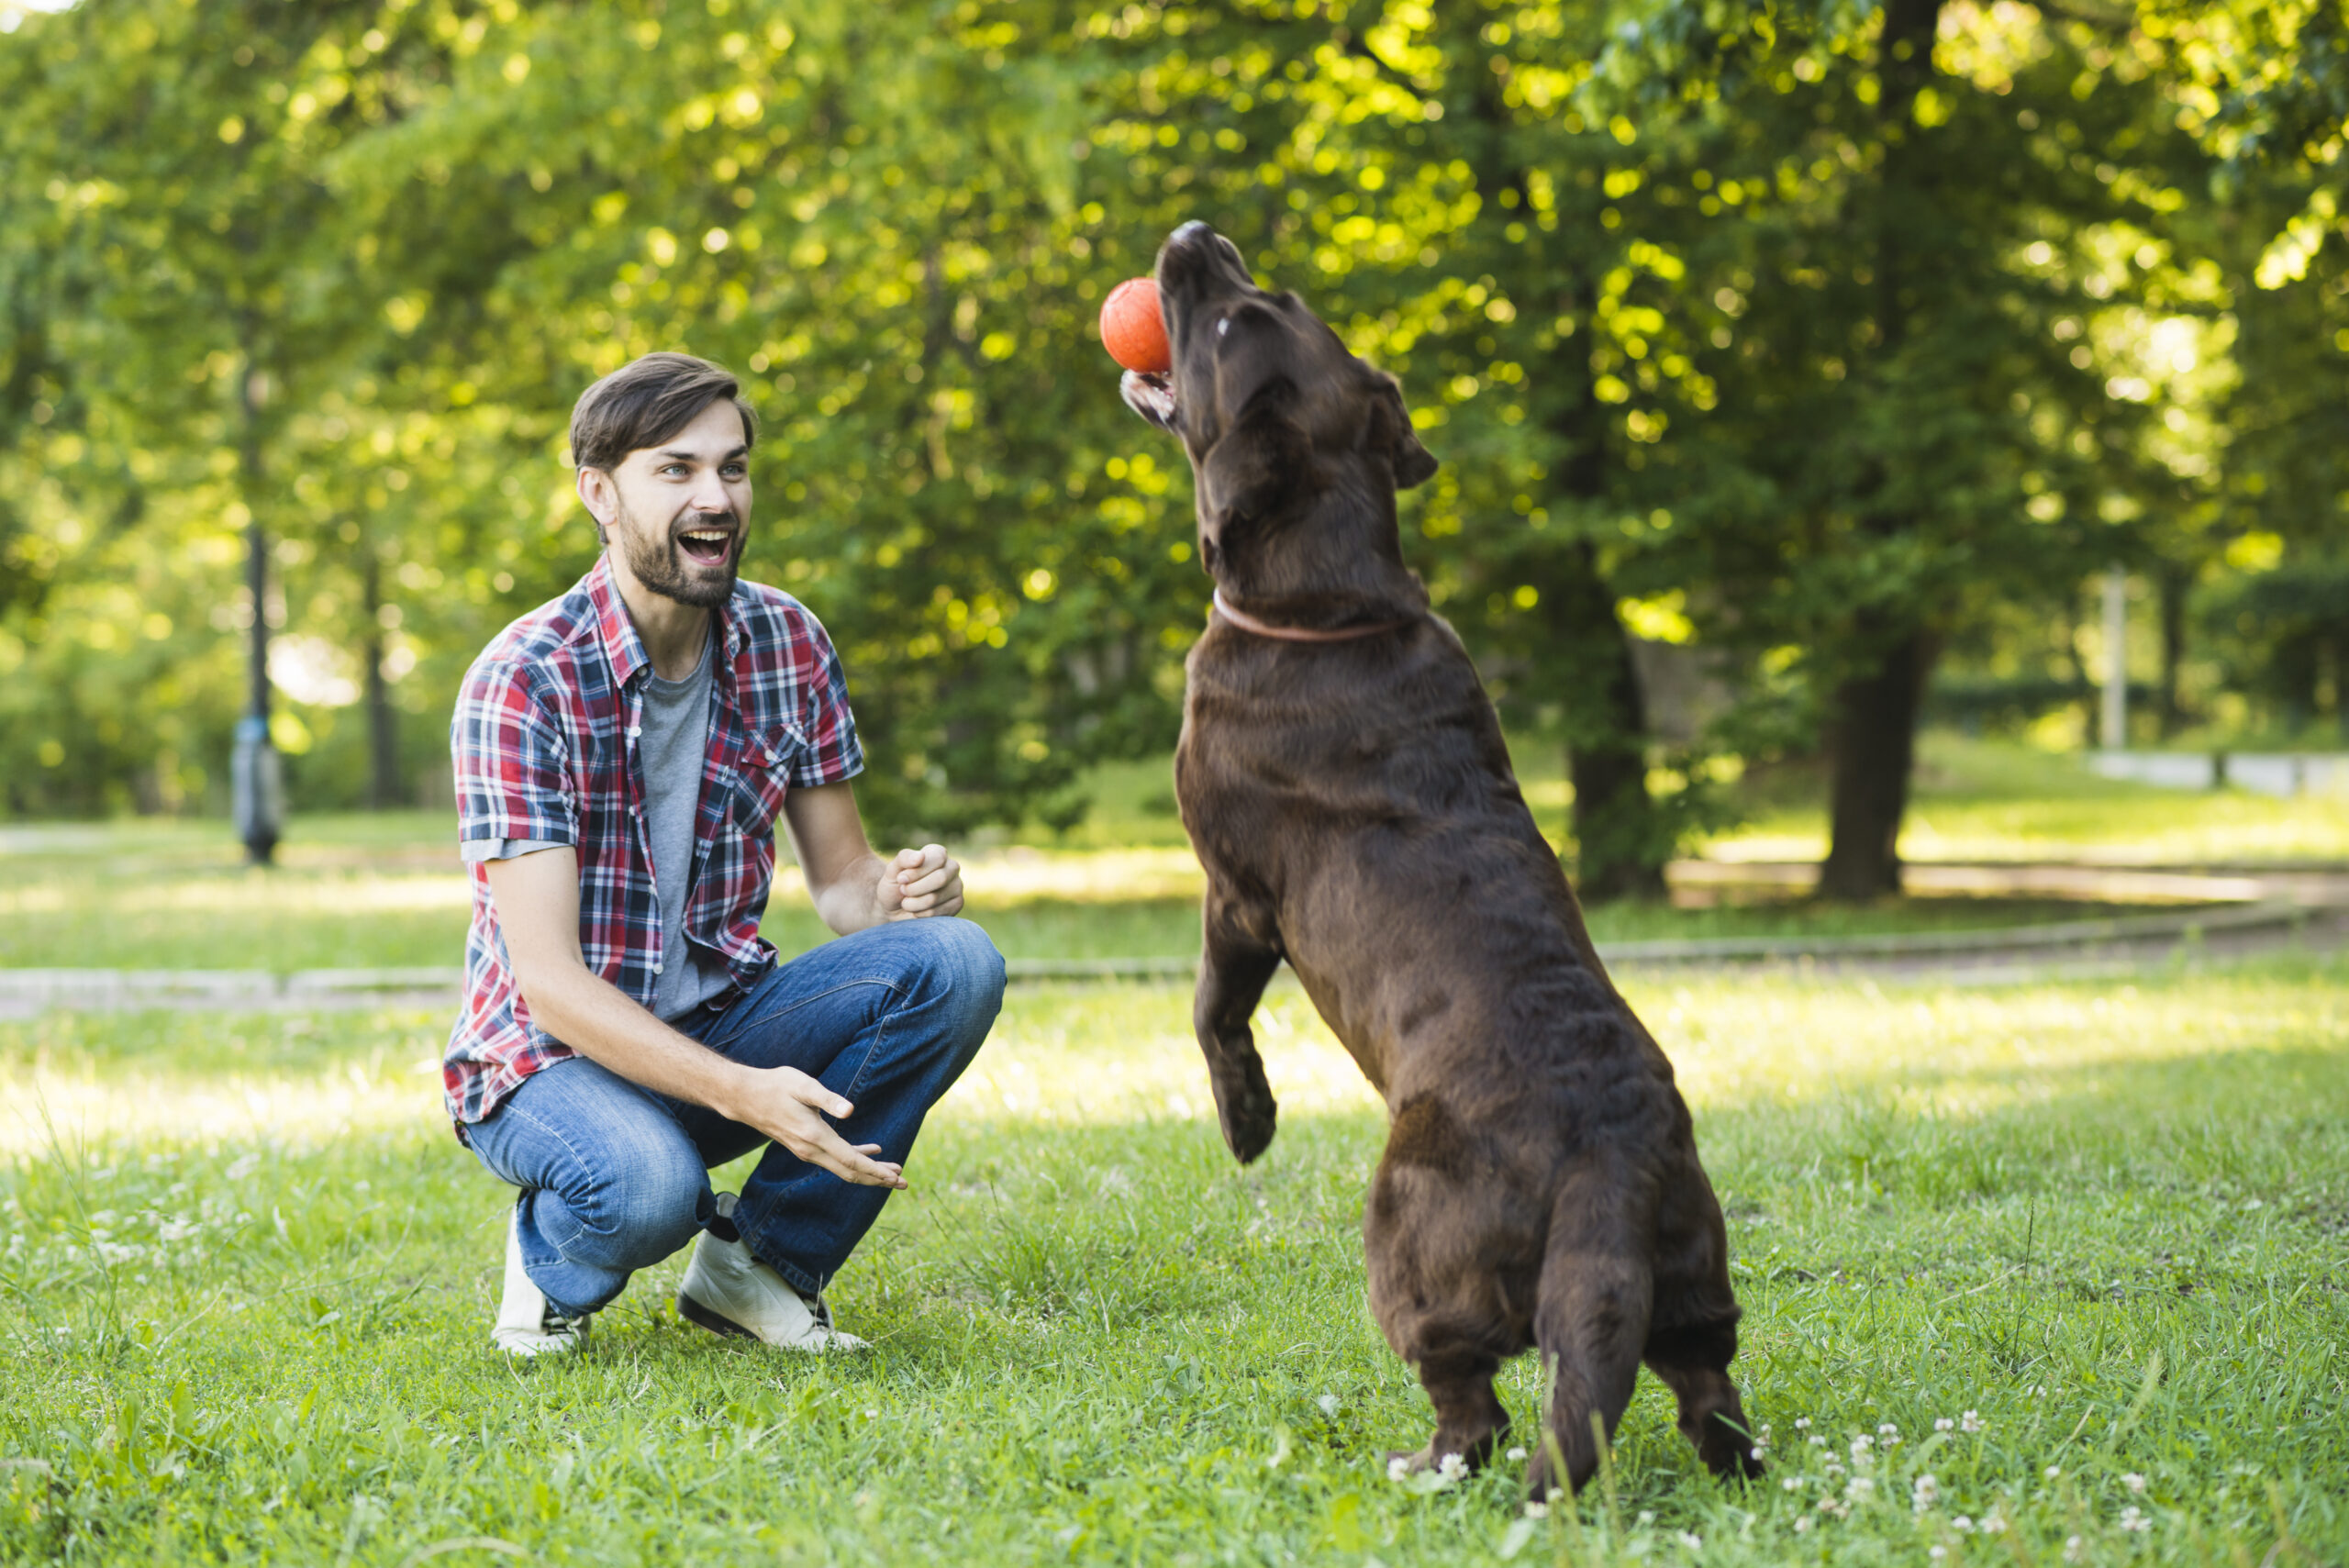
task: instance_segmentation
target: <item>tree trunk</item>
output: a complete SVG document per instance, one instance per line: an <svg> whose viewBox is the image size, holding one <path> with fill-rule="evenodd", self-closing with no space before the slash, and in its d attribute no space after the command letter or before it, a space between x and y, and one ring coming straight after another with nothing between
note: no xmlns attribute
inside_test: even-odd
<svg viewBox="0 0 2349 1568"><path fill-rule="evenodd" d="M365 615L361 651L364 667L371 762L367 799L371 811L395 809L403 801L397 740L396 717L384 673L384 649L381 612L380 561L372 547L365 548L362 567L362 607Z"/></svg>
<svg viewBox="0 0 2349 1568"><path fill-rule="evenodd" d="M1923 684L1931 661L1932 641L1912 616L1890 607L1858 612L1854 641L1868 660L1835 689L1825 729L1831 771L1830 848L1817 891L1824 898L1859 902L1902 890L1897 842L1906 807ZM1915 155L1910 108L1935 73L1932 54L1943 0L1887 0L1877 56L1883 89L1877 112L1885 140L1874 246L1879 356L1889 361L1904 345L1920 284L1911 218L1932 200ZM1881 512L1866 520L1870 531L1890 538L1915 527L1913 517Z"/></svg>
<svg viewBox="0 0 2349 1568"><path fill-rule="evenodd" d="M1932 639L1911 628L1887 648L1874 665L1842 681L1834 693L1825 734L1831 774L1831 847L1817 886L1820 897L1861 903L1902 891L1901 864L1896 845L1907 806L1919 712L1932 656Z"/></svg>
<svg viewBox="0 0 2349 1568"><path fill-rule="evenodd" d="M1623 897L1662 898L1666 891L1663 867L1671 847L1646 784L1646 711L1630 642L1592 545L1582 540L1543 595L1553 644L1552 668L1559 671L1567 722L1566 757L1574 795L1570 827L1578 848L1577 891L1586 903L1601 903Z"/></svg>
<svg viewBox="0 0 2349 1568"><path fill-rule="evenodd" d="M2188 584L2185 573L2177 568L2165 568L2156 575L2160 646L2160 673L2155 706L2159 737L2167 740L2182 727L2183 716L2178 697L2179 671L2184 656L2186 634L2185 609Z"/></svg>

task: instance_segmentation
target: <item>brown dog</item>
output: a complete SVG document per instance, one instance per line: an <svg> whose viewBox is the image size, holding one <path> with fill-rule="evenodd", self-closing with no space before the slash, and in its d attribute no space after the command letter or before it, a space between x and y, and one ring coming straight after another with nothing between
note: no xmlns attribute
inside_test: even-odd
<svg viewBox="0 0 2349 1568"><path fill-rule="evenodd" d="M1516 786L1496 717L1469 657L1402 561L1394 494L1433 473L1393 380L1354 357L1297 298L1259 290L1230 241L1193 222L1164 242L1155 270L1174 359L1168 377L1126 376L1128 403L1184 440L1195 474L1201 560L1217 583L1218 614L1189 656L1186 716L1175 763L1181 814L1208 877L1195 1020L1228 1144L1243 1162L1265 1151L1276 1111L1249 1025L1264 986L1283 958L1388 1106L1392 1127L1364 1218L1372 1307L1390 1344L1422 1376L1438 1424L1413 1465L1485 1462L1508 1425L1492 1381L1502 1360L1535 1345L1555 1374L1547 1424L1577 1489L1598 1466L1595 1413L1612 1435L1643 1359L1678 1396L1681 1429L1717 1474L1756 1474L1760 1466L1728 1368L1737 1342L1724 1226L1667 1059L1608 979L1564 875ZM1554 1483L1547 1444L1537 1447L1528 1479L1537 1497Z"/></svg>

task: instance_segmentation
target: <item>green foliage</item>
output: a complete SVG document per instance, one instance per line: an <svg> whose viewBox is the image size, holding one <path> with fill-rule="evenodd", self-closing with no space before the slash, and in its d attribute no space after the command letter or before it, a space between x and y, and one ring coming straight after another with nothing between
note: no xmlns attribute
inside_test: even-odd
<svg viewBox="0 0 2349 1568"><path fill-rule="evenodd" d="M1650 867L1720 817L1723 763L1809 750L1836 686L1920 636L1963 673L2076 682L2081 655L2043 628L2069 616L2082 577L2113 561L2219 599L2266 570L2332 570L2341 559L2344 384L2338 17L2323 6L1983 8L1954 0L1753 9L1684 1L1106 6L1069 0L898 6L340 0L288 19L241 0L87 0L0 36L0 808L17 814L217 807L245 627L268 620L295 799L315 806L435 795L441 724L460 671L497 625L573 582L594 549L562 462L567 407L586 381L641 350L682 346L732 364L765 414L751 573L805 596L836 633L874 751L866 808L887 828L1079 817L1087 764L1163 749L1200 602L1177 453L1119 406L1090 317L1177 221L1205 216L1401 381L1442 472L1405 506L1412 556L1515 718L1563 741L1585 783L1582 856ZM2264 700L2283 651L2213 646L2209 679ZM1670 703L1630 678L1633 655L1694 672L1705 699ZM273 585L257 607L240 586L244 528L269 539Z"/></svg>

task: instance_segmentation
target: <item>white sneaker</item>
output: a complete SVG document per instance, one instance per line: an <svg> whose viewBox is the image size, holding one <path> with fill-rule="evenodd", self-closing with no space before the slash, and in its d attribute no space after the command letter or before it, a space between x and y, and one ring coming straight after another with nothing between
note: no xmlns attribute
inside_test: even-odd
<svg viewBox="0 0 2349 1568"><path fill-rule="evenodd" d="M698 1239L677 1297L677 1309L685 1318L722 1336L753 1338L770 1345L811 1351L841 1351L866 1349L867 1341L835 1328L822 1297L806 1298L771 1267L756 1258L740 1240L727 1241L706 1230ZM739 1196L730 1193L718 1195L718 1213L729 1221Z"/></svg>
<svg viewBox="0 0 2349 1568"><path fill-rule="evenodd" d="M513 1356L531 1357L545 1353L574 1352L585 1349L591 1326L591 1316L568 1317L553 1307L529 1278L522 1262L518 1241L518 1205L509 1215L506 1250L503 1297L492 1333L493 1344Z"/></svg>

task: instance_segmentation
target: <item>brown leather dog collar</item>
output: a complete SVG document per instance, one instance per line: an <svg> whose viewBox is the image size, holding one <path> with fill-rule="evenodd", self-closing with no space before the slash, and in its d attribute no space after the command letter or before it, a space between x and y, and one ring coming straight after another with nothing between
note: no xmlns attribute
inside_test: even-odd
<svg viewBox="0 0 2349 1568"><path fill-rule="evenodd" d="M1416 617L1367 625L1331 629L1320 629L1277 626L1236 609L1224 598L1219 587L1212 595L1212 610L1238 629L1274 639L1314 643L1352 640L1397 629L1409 624Z"/></svg>

